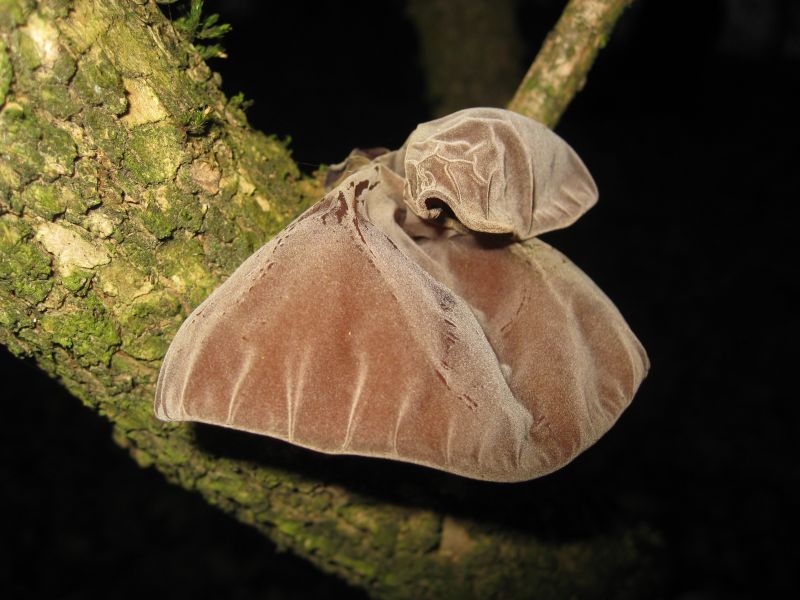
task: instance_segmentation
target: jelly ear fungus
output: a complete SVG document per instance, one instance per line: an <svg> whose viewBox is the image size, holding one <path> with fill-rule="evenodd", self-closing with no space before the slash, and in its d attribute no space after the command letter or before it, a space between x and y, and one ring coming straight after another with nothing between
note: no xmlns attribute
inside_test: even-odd
<svg viewBox="0 0 800 600"><path fill-rule="evenodd" d="M606 433L630 402L649 366L645 351L612 303L588 277L556 250L535 238L537 234L569 225L597 201L593 179L572 149L543 125L505 110L468 109L418 127L399 151L357 155L338 169L338 183L326 196L245 261L182 325L162 364L154 408L160 420L204 422L265 435L325 453L372 456L417 463L475 479L510 482L528 480L560 468Z"/></svg>

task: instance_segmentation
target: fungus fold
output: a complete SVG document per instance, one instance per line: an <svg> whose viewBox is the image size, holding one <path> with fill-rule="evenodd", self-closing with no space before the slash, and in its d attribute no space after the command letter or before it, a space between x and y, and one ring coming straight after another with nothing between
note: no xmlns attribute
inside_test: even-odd
<svg viewBox="0 0 800 600"><path fill-rule="evenodd" d="M570 225L597 201L596 187L584 164L564 141L541 124L503 109L471 108L419 126L397 152L357 152L329 172L334 184L329 193L249 258L186 319L167 352L157 384L155 411L160 420L203 422L266 435L321 452L388 458L420 464L476 479L511 482L532 479L560 468L606 433L629 403L650 366L645 351L611 301L581 270L535 235Z"/></svg>

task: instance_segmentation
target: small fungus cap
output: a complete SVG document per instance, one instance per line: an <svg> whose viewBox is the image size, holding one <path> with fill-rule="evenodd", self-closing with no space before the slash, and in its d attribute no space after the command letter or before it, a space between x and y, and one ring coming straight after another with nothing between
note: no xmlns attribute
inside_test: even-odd
<svg viewBox="0 0 800 600"><path fill-rule="evenodd" d="M512 234L515 239L524 240L571 224L597 202L597 191L594 181L580 158L562 139L542 124L512 112L498 109L485 108L463 110L417 127L400 152L405 178L404 201L422 219L437 219L445 204L467 228L480 232Z"/></svg>

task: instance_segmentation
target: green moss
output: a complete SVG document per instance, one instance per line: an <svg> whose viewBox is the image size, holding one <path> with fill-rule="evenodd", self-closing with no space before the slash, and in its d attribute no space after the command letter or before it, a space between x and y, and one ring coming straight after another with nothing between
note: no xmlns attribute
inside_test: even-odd
<svg viewBox="0 0 800 600"><path fill-rule="evenodd" d="M6 160L5 161L0 154L0 202L8 202L12 190L18 189L21 185L21 181L19 175Z"/></svg>
<svg viewBox="0 0 800 600"><path fill-rule="evenodd" d="M224 272L229 273L233 271L265 241L263 235L258 232L240 232L238 236L231 243L221 243L212 239L208 245L208 254L211 260L217 266Z"/></svg>
<svg viewBox="0 0 800 600"><path fill-rule="evenodd" d="M33 236L34 232L31 226L27 223L14 217L8 216L0 216L0 248L6 250L11 246L19 243Z"/></svg>
<svg viewBox="0 0 800 600"><path fill-rule="evenodd" d="M280 195L285 198L279 191L288 191L289 184L299 177L299 172L297 166L291 158L286 141L282 141L274 136L268 136L260 132L252 130L247 130L232 139L240 151L239 168L245 171L261 194L272 192L272 195Z"/></svg>
<svg viewBox="0 0 800 600"><path fill-rule="evenodd" d="M34 70L41 66L41 57L34 41L26 31L17 29L14 41L14 46L12 54L17 63L17 69L28 79Z"/></svg>
<svg viewBox="0 0 800 600"><path fill-rule="evenodd" d="M32 233L27 225L11 217L0 218L0 284L16 296L32 304L36 304L44 300L52 287L50 276L52 272L50 258L48 254L39 249L37 245L27 242Z"/></svg>
<svg viewBox="0 0 800 600"><path fill-rule="evenodd" d="M71 297L60 311L48 313L41 318L42 328L52 336L53 343L69 351L82 366L108 365L113 354L122 342L104 305L92 294L84 298Z"/></svg>
<svg viewBox="0 0 800 600"><path fill-rule="evenodd" d="M56 59L52 67L51 76L55 82L63 84L68 84L75 74L77 69L77 64L70 54L65 50L63 50Z"/></svg>
<svg viewBox="0 0 800 600"><path fill-rule="evenodd" d="M388 572L383 574L380 578L380 583L381 587L391 588L395 588L400 584L401 580L396 573L392 572Z"/></svg>
<svg viewBox="0 0 800 600"><path fill-rule="evenodd" d="M377 532L381 527L382 521L382 515L378 514L375 508L363 505L345 505L338 508L338 514L343 520L361 530L365 530L373 534Z"/></svg>
<svg viewBox="0 0 800 600"><path fill-rule="evenodd" d="M250 223L252 227L246 228L246 232L252 231L254 234L251 240L251 247L256 248L266 242L270 237L283 229L289 222L284 215L273 210L264 210L257 201L248 198L243 200L243 205L241 209L241 213Z"/></svg>
<svg viewBox="0 0 800 600"><path fill-rule="evenodd" d="M96 106L102 106L112 113L118 115L124 113L128 107L128 102L120 75L105 53L96 47L79 61L76 73L72 81L72 88L81 100L86 104Z"/></svg>
<svg viewBox="0 0 800 600"><path fill-rule="evenodd" d="M131 131L127 150L124 160L124 164L138 181L147 185L151 185L161 183L174 176L183 157L182 137L179 131L173 125L162 123L140 125Z"/></svg>
<svg viewBox="0 0 800 600"><path fill-rule="evenodd" d="M198 489L207 494L211 494L231 499L238 504L244 506L259 505L264 499L251 488L242 484L241 478L234 475L219 474L212 471L209 475L198 481ZM284 524L290 529L292 529L292 522L284 521Z"/></svg>
<svg viewBox="0 0 800 600"><path fill-rule="evenodd" d="M157 260L164 275L172 280L181 292L185 294L194 307L198 304L213 290L217 283L213 275L209 272L202 246L198 241L175 239L165 243L158 249Z"/></svg>
<svg viewBox="0 0 800 600"><path fill-rule="evenodd" d="M411 516L406 522L401 535L399 535L397 544L398 550L402 552L419 553L428 551L435 547L439 544L441 537L441 524L440 517L433 512L423 511L418 511Z"/></svg>
<svg viewBox="0 0 800 600"><path fill-rule="evenodd" d="M13 77L13 71L11 63L9 59L6 46L3 40L0 38L0 106L3 105L10 89L10 84Z"/></svg>
<svg viewBox="0 0 800 600"><path fill-rule="evenodd" d="M42 362L44 362L43 368L53 366L53 359L58 360L57 351L61 351L61 348L55 349L51 348L51 341L49 335L37 326L21 328L16 334L16 338L24 345L26 351L25 355L36 355L37 359L43 355ZM51 369L47 372L53 373L55 369Z"/></svg>
<svg viewBox="0 0 800 600"><path fill-rule="evenodd" d="M90 160L80 158L75 167L75 176L66 180L59 180L67 205L67 214L83 215L93 208L99 206L102 202L98 189L98 179L96 173L96 167Z"/></svg>
<svg viewBox="0 0 800 600"><path fill-rule="evenodd" d="M138 385L148 386L150 382L146 377L142 377L142 370L139 362L127 356L117 353L112 356L110 371L105 371L105 375L97 375L98 379L103 379L105 385L109 386L111 394L125 394L117 399L121 409L113 419L122 426L128 428L129 422L134 421L140 425L149 420L141 418L141 411L146 410L148 418L152 416L150 407L144 408L134 395L133 397L126 395ZM107 381L108 377L112 381ZM127 418L127 422L123 422Z"/></svg>
<svg viewBox="0 0 800 600"><path fill-rule="evenodd" d="M9 250L0 258L0 280L4 281L17 297L21 298L32 304L36 304L43 301L47 296L52 287L52 282L48 277L51 271L49 257L31 245L25 244L20 244Z"/></svg>
<svg viewBox="0 0 800 600"><path fill-rule="evenodd" d="M15 336L10 330L0 327L0 345L4 346L13 356L20 357L29 356L29 350L25 344L20 341L19 337ZM2 288L0 288L0 301L4 301L2 292ZM0 309L0 317L2 317L2 309Z"/></svg>
<svg viewBox="0 0 800 600"><path fill-rule="evenodd" d="M190 196L190 200L184 204L174 207L173 212L174 216L179 227L188 231L195 233L199 231L202 225L203 219L203 214L198 202L194 196Z"/></svg>
<svg viewBox="0 0 800 600"><path fill-rule="evenodd" d="M203 0L192 0L185 14L177 18L173 22L176 30L180 32L190 42L194 43L196 49L205 60L219 56L225 57L224 48L218 43L213 43L206 45L199 43L202 41L207 43L211 40L219 39L231 30L231 25L219 22L219 14L211 14L203 19L202 14Z"/></svg>
<svg viewBox="0 0 800 600"><path fill-rule="evenodd" d="M76 64L70 53L60 44L58 32L51 20L44 18L38 13L33 13L28 20L26 27L17 29L10 38L11 46L11 58L16 74L16 82L23 95L29 95L38 98L42 96L43 86L57 85L64 86L64 92L59 91L58 96L63 98L66 94L66 85L75 73Z"/></svg>
<svg viewBox="0 0 800 600"><path fill-rule="evenodd" d="M178 466L183 465L191 461L196 451L190 440L182 441L175 435L171 435L169 443L160 444L154 448L158 453L157 462L161 464L165 461L169 464Z"/></svg>
<svg viewBox="0 0 800 600"><path fill-rule="evenodd" d="M20 24L24 23L33 8L33 0L0 0L0 29L11 30Z"/></svg>
<svg viewBox="0 0 800 600"><path fill-rule="evenodd" d="M44 169L45 160L39 150L39 140L42 134L42 130L38 121L34 116L28 113L21 106L17 105L13 107L7 106L0 114L0 147L8 158L7 167L18 175L21 182L26 182L38 176Z"/></svg>
<svg viewBox="0 0 800 600"><path fill-rule="evenodd" d="M77 268L68 275L62 278L61 282L67 290L76 295L81 296L85 296L89 288L89 284L92 280L93 274L92 272Z"/></svg>
<svg viewBox="0 0 800 600"><path fill-rule="evenodd" d="M120 318L125 327L126 334L136 337L141 336L150 328L157 327L156 322L176 315L181 312L180 303L172 296L162 293L149 293L136 301L125 309Z"/></svg>
<svg viewBox="0 0 800 600"><path fill-rule="evenodd" d="M387 552L394 548L398 540L398 535L399 527L397 522L390 519L382 519L381 524L373 534L371 540L373 547L383 552Z"/></svg>
<svg viewBox="0 0 800 600"><path fill-rule="evenodd" d="M156 257L156 249L158 245L149 234L140 230L126 230L124 237L124 244L119 246L119 250L122 256L127 259L135 266L144 273L149 274L154 273L157 266ZM125 221L115 230L118 232L124 231L129 221Z"/></svg>
<svg viewBox="0 0 800 600"><path fill-rule="evenodd" d="M380 573L376 583L376 595L385 598L409 598L408 590L413 589L418 597L447 598L462 600L477 598L472 588L469 575L462 572L457 572L449 562L438 560L436 556L426 555L407 555L399 554L390 564L390 570ZM486 598L514 598L514 596L491 594Z"/></svg>
<svg viewBox="0 0 800 600"><path fill-rule="evenodd" d="M160 240L166 239L172 236L177 227L177 225L171 217L168 211L164 211L155 203L151 203L141 214L141 221L147 230Z"/></svg>
<svg viewBox="0 0 800 600"><path fill-rule="evenodd" d="M175 28L185 36L187 37L189 41L217 39L221 38L231 30L231 25L219 22L219 14L214 13L202 18L203 0L191 0L187 13L174 20Z"/></svg>
<svg viewBox="0 0 800 600"><path fill-rule="evenodd" d="M15 332L24 327L32 327L34 323L31 317L19 306L20 302L15 302L0 290L0 330Z"/></svg>
<svg viewBox="0 0 800 600"><path fill-rule="evenodd" d="M42 136L37 147L39 152L43 159L44 164L42 173L45 177L52 178L62 175L72 174L77 156L77 148L70 134L64 130L51 124L42 123L41 131Z"/></svg>
<svg viewBox="0 0 800 600"><path fill-rule="evenodd" d="M48 112L58 119L66 119L77 113L80 109L80 104L70 96L68 88L66 85L59 83L44 83L37 87L37 93L42 107Z"/></svg>
<svg viewBox="0 0 800 600"><path fill-rule="evenodd" d="M213 239L226 243L232 242L236 238L238 231L235 222L232 217L226 216L217 206L212 206L208 212L208 217L205 224L205 229Z"/></svg>
<svg viewBox="0 0 800 600"><path fill-rule="evenodd" d="M292 538L296 538L304 530L305 525L302 521L290 520L277 517L273 519L273 523L280 532Z"/></svg>
<svg viewBox="0 0 800 600"><path fill-rule="evenodd" d="M229 98L225 108L225 113L239 125L244 126L248 125L246 110L253 104L253 100L246 100L243 92L239 92Z"/></svg>
<svg viewBox="0 0 800 600"><path fill-rule="evenodd" d="M179 119L179 123L186 131L190 135L198 136L206 133L210 124L211 120L210 116L212 108L207 106L202 108L193 108L182 115Z"/></svg>
<svg viewBox="0 0 800 600"><path fill-rule="evenodd" d="M118 255L109 264L98 267L97 272L99 285L104 294L117 298L119 306L126 306L136 298L150 292L152 288L148 271L140 269L136 266ZM125 250L130 250L130 243Z"/></svg>
<svg viewBox="0 0 800 600"><path fill-rule="evenodd" d="M9 207L9 211L13 214L17 216L21 216L24 208L24 202L21 196L18 192L12 191L8 200Z"/></svg>
<svg viewBox="0 0 800 600"><path fill-rule="evenodd" d="M44 16L53 19L66 17L73 3L72 0L40 0L38 11Z"/></svg>
<svg viewBox="0 0 800 600"><path fill-rule="evenodd" d="M220 202L227 203L234 197L238 190L239 184L239 179L237 173L231 173L230 168L223 168L221 177L219 183L219 187L218 198Z"/></svg>
<svg viewBox="0 0 800 600"><path fill-rule="evenodd" d="M176 299L164 293L150 293L138 299L119 314L119 318L123 333L123 349L132 356L144 360L154 360L162 358L166 352L169 343L168 341L177 330L182 320L182 307Z"/></svg>
<svg viewBox="0 0 800 600"><path fill-rule="evenodd" d="M203 213L196 197L191 194L182 192L173 186L166 186L148 195L148 203L141 215L142 224L158 239L167 239L178 229L185 229L194 233L199 231L203 222Z"/></svg>
<svg viewBox="0 0 800 600"><path fill-rule="evenodd" d="M370 581L374 579L377 573L377 567L374 561L370 560L368 558L364 559L351 557L343 554L336 555L336 562L344 566L358 575L365 580Z"/></svg>
<svg viewBox="0 0 800 600"><path fill-rule="evenodd" d="M128 340L128 343L123 345L123 349L129 354L135 358L148 361L152 361L162 359L165 355L169 346L169 342L159 333L157 334L149 334L133 339Z"/></svg>
<svg viewBox="0 0 800 600"><path fill-rule="evenodd" d="M125 131L118 121L109 111L99 108L89 108L83 112L83 123L93 143L115 164L122 160L126 138Z"/></svg>
<svg viewBox="0 0 800 600"><path fill-rule="evenodd" d="M58 58L65 52L59 41L59 34L51 18L46 16L43 18L41 12L34 12L29 15L25 27L17 29L14 36L17 46L15 54L23 73L28 77L33 70L39 70L36 74L37 78L40 82L56 77L64 77L65 73L69 76L71 58ZM23 83L26 87L31 88L30 82Z"/></svg>
<svg viewBox="0 0 800 600"><path fill-rule="evenodd" d="M67 205L64 196L59 190L57 186L53 184L34 183L27 187L21 194L21 198L26 208L35 214L47 220L52 220L57 216L65 212Z"/></svg>

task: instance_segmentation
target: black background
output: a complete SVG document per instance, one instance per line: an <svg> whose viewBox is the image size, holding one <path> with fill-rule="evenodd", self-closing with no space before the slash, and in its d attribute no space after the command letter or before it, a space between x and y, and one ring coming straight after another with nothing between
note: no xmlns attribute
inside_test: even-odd
<svg viewBox="0 0 800 600"><path fill-rule="evenodd" d="M691 599L782 597L798 592L796 536L791 520L798 508L796 439L800 414L794 376L796 262L793 255L799 152L800 11L796 2L735 0L662 2L638 0L625 16L557 130L577 150L594 175L601 192L601 202L573 227L544 237L585 270L616 303L649 352L653 368L631 407L605 439L563 471L520 488L535 513L537 497L571 493L562 503L580 517L583 502L608 505L628 523L648 522L661 532L663 582L651 597ZM0 356L3 408L0 478L3 487L0 583L14 597L80 598L165 593L172 597L283 598L303 596L362 598L362 594L320 574L291 556L277 554L266 540L191 495L166 484L155 471L139 469L110 439L110 427L34 369L3 352ZM230 59L212 61L229 95L241 91L256 102L248 112L251 122L263 131L292 136L294 155L305 170L342 159L352 147L399 146L417 122L430 119L416 38L401 2L239 2L211 4L234 29L224 42ZM561 1L520 1L519 26L529 45L520 61L521 74L559 13Z"/></svg>

